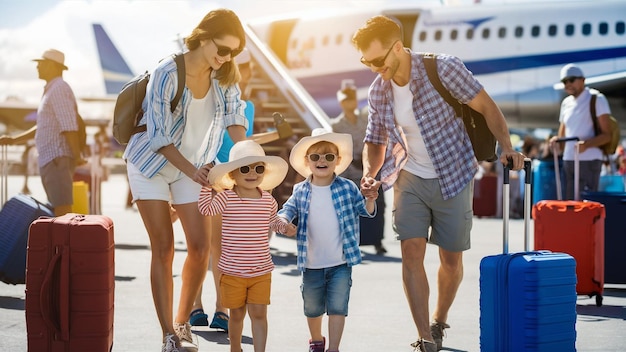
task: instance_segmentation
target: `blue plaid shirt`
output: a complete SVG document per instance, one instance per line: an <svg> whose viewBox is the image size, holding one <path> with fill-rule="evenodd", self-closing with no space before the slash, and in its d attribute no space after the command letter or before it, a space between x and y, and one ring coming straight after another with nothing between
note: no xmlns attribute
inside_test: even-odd
<svg viewBox="0 0 626 352"><path fill-rule="evenodd" d="M450 199L456 195L473 179L478 167L470 140L466 132L462 119L456 117L455 111L439 94L429 81L423 61L423 54L410 51L412 58L410 89L413 94L413 111L431 160L436 170L444 199ZM397 125L393 110L394 103L391 82L382 80L378 75L369 88L369 114L365 142L387 146L385 160L380 172L384 190L391 188L399 173L406 163L408 149L406 139L401 127ZM449 55L437 54L437 69L443 85L450 91L451 95L463 103L468 103L484 88L473 76L460 59Z"/></svg>
<svg viewBox="0 0 626 352"><path fill-rule="evenodd" d="M366 211L365 200L354 182L337 175L330 186L331 190L333 203L339 222L340 229L343 240L343 252L348 266L358 265L362 260L359 245L360 230L359 225L359 216L374 217L376 213L370 214ZM307 244L308 214L311 198L311 185L310 178L295 185L292 194L278 213L279 217L285 218L289 222L291 222L298 217L297 242L297 266L300 271L304 271L307 258Z"/></svg>

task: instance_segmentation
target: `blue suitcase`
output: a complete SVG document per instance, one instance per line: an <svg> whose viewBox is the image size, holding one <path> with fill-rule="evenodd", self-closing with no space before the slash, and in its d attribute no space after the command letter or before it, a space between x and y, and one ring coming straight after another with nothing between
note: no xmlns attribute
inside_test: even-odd
<svg viewBox="0 0 626 352"><path fill-rule="evenodd" d="M508 254L509 198L510 187L509 180L509 168L504 169L503 202L503 254L484 257L480 264L480 346L482 352L551 351L567 352L575 351L576 331L576 284L575 259L568 254L545 251L529 251L530 187L531 170L530 160L525 161L525 189L524 212L525 252Z"/></svg>
<svg viewBox="0 0 626 352"><path fill-rule="evenodd" d="M0 280L9 284L25 284L25 278L27 242L30 224L41 216L46 216L50 217L54 215L51 208L28 195L22 194L18 194L5 203L0 212Z"/></svg>

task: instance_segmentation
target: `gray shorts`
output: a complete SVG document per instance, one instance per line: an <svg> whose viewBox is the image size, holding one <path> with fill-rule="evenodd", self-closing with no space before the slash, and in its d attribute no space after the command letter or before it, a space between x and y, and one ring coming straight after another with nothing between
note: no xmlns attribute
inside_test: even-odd
<svg viewBox="0 0 626 352"><path fill-rule="evenodd" d="M73 176L75 168L75 163L73 158L69 157L59 157L40 168L40 174L43 186L51 206L56 207L68 205L73 205Z"/></svg>
<svg viewBox="0 0 626 352"><path fill-rule="evenodd" d="M473 218L472 202L473 190L473 182L469 183L457 196L447 200L443 199L438 179L424 179L402 170L394 186L393 228L397 235L397 240L402 240L414 238L426 238L429 242L449 251L458 252L470 249L470 234Z"/></svg>

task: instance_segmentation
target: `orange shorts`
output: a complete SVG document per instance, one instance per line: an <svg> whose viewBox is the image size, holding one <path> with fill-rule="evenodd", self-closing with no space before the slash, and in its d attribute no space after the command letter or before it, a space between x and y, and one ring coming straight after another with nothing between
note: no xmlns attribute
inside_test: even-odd
<svg viewBox="0 0 626 352"><path fill-rule="evenodd" d="M271 272L257 277L245 278L222 274L220 278L220 286L221 302L224 307L233 309L242 307L246 304L261 304L270 305L271 283Z"/></svg>

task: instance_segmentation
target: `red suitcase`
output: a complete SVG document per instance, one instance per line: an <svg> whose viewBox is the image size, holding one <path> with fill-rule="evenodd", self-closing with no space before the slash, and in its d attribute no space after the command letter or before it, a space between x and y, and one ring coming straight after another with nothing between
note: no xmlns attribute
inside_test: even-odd
<svg viewBox="0 0 626 352"><path fill-rule="evenodd" d="M559 200L543 200L536 203L533 207L532 214L535 221L534 232L534 244L535 250L547 249L556 252L566 252L575 258L577 279L576 292L581 295L596 296L596 306L601 306L604 283L604 237L605 209L603 204L597 202L579 201L579 151L577 146L575 150L574 189L575 200L563 201L561 194L561 186L557 175L557 193ZM579 138L572 137L559 139L564 142L577 142ZM555 156L555 166L556 174L559 175L558 162ZM553 155L557 155L556 149Z"/></svg>
<svg viewBox="0 0 626 352"><path fill-rule="evenodd" d="M603 204L590 201L572 201L542 200L533 206L532 214L535 221L534 228L534 250L549 250L555 252L562 252L570 254L576 261L576 273L577 277L576 292L581 295L596 296L596 305L601 307L604 282L604 233L605 209Z"/></svg>
<svg viewBox="0 0 626 352"><path fill-rule="evenodd" d="M474 181L473 208L474 217L495 217L497 214L497 204L498 178L494 175L485 175L480 179Z"/></svg>
<svg viewBox="0 0 626 352"><path fill-rule="evenodd" d="M28 342L28 351L111 351L113 343L114 291L114 235L112 219L101 215L82 215L70 213L56 218L40 218L31 224L29 232L26 271L26 322Z"/></svg>

